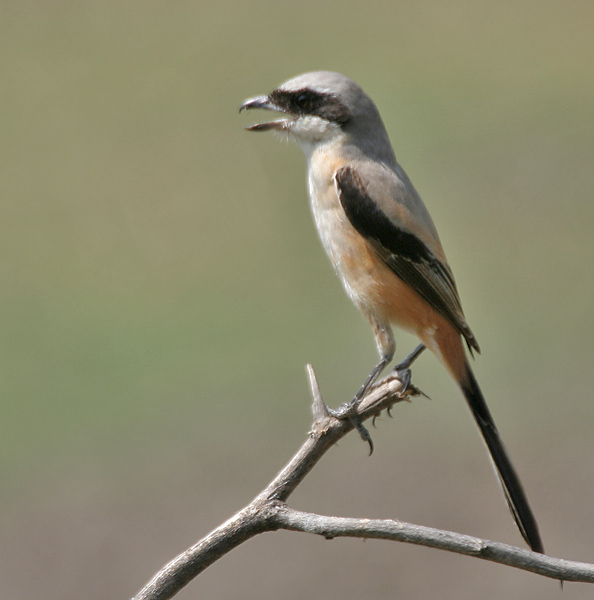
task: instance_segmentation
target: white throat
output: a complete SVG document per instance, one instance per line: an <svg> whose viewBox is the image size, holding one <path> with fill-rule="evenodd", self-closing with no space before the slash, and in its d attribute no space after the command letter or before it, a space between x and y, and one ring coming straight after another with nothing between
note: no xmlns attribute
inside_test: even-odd
<svg viewBox="0 0 594 600"><path fill-rule="evenodd" d="M288 122L283 131L287 133L289 137L295 140L302 149L309 163L311 157L315 150L323 146L332 144L346 137L340 125L317 116L311 116L307 115Z"/></svg>

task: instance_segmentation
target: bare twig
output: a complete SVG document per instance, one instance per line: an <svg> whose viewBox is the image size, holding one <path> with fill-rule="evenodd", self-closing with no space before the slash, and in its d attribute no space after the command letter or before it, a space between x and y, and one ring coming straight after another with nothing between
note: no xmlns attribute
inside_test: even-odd
<svg viewBox="0 0 594 600"><path fill-rule="evenodd" d="M356 537L382 539L417 544L471 556L503 564L560 580L594 583L594 565L553 558L526 550L461 534L390 520L379 520L331 517L297 511L286 506L286 500L331 446L354 428L350 419L339 420L330 415L323 401L313 369L309 364L307 370L312 398L313 425L307 439L297 453L262 492L248 505L193 546L175 558L158 572L133 600L168 600L214 562L240 544L260 533L282 529L318 534L330 539L337 537ZM361 421L377 416L381 411L420 393L414 386L404 384L392 373L372 388L357 409ZM403 379L408 382L408 371Z"/></svg>
<svg viewBox="0 0 594 600"><path fill-rule="evenodd" d="M353 537L369 539L383 539L425 546L492 561L563 581L594 583L594 565L551 557L513 546L452 532L391 520L364 519L331 517L297 511L286 506L278 507L275 519L278 528L317 534L329 539L337 537Z"/></svg>

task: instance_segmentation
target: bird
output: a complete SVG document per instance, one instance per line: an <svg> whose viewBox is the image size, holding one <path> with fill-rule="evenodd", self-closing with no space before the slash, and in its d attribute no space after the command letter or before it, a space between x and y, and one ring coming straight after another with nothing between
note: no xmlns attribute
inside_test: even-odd
<svg viewBox="0 0 594 600"><path fill-rule="evenodd" d="M543 553L544 549L536 520L520 481L506 451L490 411L471 367L469 356L480 352L480 347L464 316L456 283L431 216L417 191L397 160L385 127L376 105L360 86L347 76L332 71L314 71L291 78L267 95L252 97L242 103L240 111L259 109L280 113L281 118L249 125L245 129L256 132L273 131L297 142L306 156L310 205L321 242L347 294L371 325L380 358L353 399L333 413L337 418L351 418L365 439L366 430L356 421L356 410L362 399L394 357L396 346L392 326L414 333L422 343L396 369L408 368L425 348L432 351L457 383L480 430L498 474L509 508L525 541L533 551Z"/></svg>

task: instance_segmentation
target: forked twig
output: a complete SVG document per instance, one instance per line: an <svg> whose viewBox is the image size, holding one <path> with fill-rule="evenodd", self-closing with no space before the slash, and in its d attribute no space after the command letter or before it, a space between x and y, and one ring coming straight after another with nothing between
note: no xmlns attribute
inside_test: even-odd
<svg viewBox="0 0 594 600"><path fill-rule="evenodd" d="M307 372L312 399L313 424L307 438L296 454L255 499L225 522L162 568L132 600L166 600L171 598L193 579L213 563L234 548L260 533L282 529L317 534L329 539L337 537L353 537L390 540L421 545L488 560L563 581L594 583L594 565L554 558L523 549L466 535L390 520L376 520L361 518L341 518L297 511L286 505L286 500L327 451L354 428L350 419L340 420L332 417L323 401L315 374L311 365L307 365ZM373 387L358 406L358 417L364 421L390 408L396 403L421 394L413 385L406 385L409 378L403 376L404 384L393 371Z"/></svg>

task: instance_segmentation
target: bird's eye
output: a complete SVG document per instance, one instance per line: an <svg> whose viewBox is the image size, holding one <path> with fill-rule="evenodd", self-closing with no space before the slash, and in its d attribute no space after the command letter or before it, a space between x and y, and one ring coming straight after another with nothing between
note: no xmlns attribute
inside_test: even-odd
<svg viewBox="0 0 594 600"><path fill-rule="evenodd" d="M298 109L302 111L307 111L311 109L311 99L309 94L305 93L300 93L295 99L295 103Z"/></svg>

